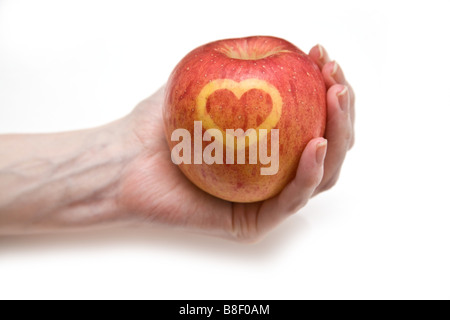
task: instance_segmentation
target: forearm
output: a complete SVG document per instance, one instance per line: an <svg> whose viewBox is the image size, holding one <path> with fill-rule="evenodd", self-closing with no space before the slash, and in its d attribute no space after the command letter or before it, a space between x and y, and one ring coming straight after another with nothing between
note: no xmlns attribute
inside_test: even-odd
<svg viewBox="0 0 450 320"><path fill-rule="evenodd" d="M124 120L98 128L73 132L53 134L25 135L0 135L0 234L14 234L43 232L94 227L121 222L121 216L115 202L121 175L127 164L135 154L127 138Z"/></svg>

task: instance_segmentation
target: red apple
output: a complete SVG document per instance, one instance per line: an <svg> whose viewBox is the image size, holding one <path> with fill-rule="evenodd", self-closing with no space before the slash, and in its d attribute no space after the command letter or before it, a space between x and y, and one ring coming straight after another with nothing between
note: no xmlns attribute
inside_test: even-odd
<svg viewBox="0 0 450 320"><path fill-rule="evenodd" d="M199 47L183 58L175 68L168 81L163 111L166 134L172 154L172 159L192 182L201 189L217 197L234 202L254 202L267 199L278 194L295 175L298 162L305 147L311 139L323 136L326 122L326 89L320 69L306 54L292 44L282 39L264 36L216 41ZM242 135L233 141L227 133L226 129L241 129L245 132L255 129L256 134L246 139ZM267 140L272 163L267 163L262 151ZM245 158L238 163L238 152L245 152ZM212 163L205 158L209 154L218 161ZM257 159L250 157L257 149ZM227 160L234 156L234 164Z"/></svg>

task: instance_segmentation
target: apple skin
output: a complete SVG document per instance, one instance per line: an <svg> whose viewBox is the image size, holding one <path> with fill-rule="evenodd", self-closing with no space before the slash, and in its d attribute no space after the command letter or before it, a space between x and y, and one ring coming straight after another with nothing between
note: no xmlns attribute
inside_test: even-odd
<svg viewBox="0 0 450 320"><path fill-rule="evenodd" d="M192 152L194 151L194 121L201 121L196 108L197 98L203 88L209 83L218 79L229 79L238 83L247 79L261 79L278 89L282 99L282 113L274 129L279 129L279 171L274 175L260 175L260 168L269 165L255 164L212 164L180 164L179 168L194 184L206 192L225 200L244 203L261 201L277 195L295 176L299 160L304 149L311 139L323 136L326 123L326 89L320 69L307 55L291 43L279 38L264 36L256 36L244 38L221 40L204 45L192 51L181 60L171 74L166 89L163 116L166 134L170 149L180 142L171 140L171 135L174 130L180 128L188 130L191 134ZM225 129L241 129L255 128L267 117L273 106L272 96L263 90L249 88L239 99L229 90L224 89L213 92L208 98L207 111L218 127ZM204 149L211 142L203 142Z"/></svg>

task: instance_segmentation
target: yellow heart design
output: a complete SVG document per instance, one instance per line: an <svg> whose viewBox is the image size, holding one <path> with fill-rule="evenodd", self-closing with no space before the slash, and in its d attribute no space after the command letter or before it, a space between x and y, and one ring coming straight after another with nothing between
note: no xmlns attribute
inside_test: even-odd
<svg viewBox="0 0 450 320"><path fill-rule="evenodd" d="M265 120L257 128L253 128L258 132L262 129L266 129L268 134L277 124L281 116L283 102L280 94L276 87L263 80L257 79L248 79L238 82L228 79L217 79L210 82L203 87L196 100L196 118L202 121L203 126L206 130L211 129L217 129L221 131L223 136L234 140L234 137L232 137L225 132L223 128L219 127L209 115L206 109L208 99L212 93L223 88L229 90L239 99L246 92L252 89L258 89L267 92L272 100L272 110ZM243 145L247 146L256 142L249 135L249 141ZM244 137L239 137L236 139L245 139L245 135Z"/></svg>

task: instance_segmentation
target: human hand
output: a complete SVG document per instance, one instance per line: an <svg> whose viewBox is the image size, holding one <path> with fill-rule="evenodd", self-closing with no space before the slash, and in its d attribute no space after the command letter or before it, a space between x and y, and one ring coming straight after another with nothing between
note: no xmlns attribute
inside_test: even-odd
<svg viewBox="0 0 450 320"><path fill-rule="evenodd" d="M324 166L324 174L321 182L314 192L314 195L327 190L335 185L339 177L340 171L346 155L347 151L353 147L355 139L354 127L355 117L355 95L353 89L346 79L342 70L336 61L331 61L325 49L321 45L317 45L310 50L309 55L322 71L327 90L327 122L325 136L328 141L328 148Z"/></svg>
<svg viewBox="0 0 450 320"><path fill-rule="evenodd" d="M163 127L162 112L164 90L161 89L149 98L139 104L127 120L134 135L131 143L138 152L136 157L124 170L119 189L117 201L120 211L129 219L170 226L246 242L253 242L260 239L284 220L304 206L312 196L328 189L336 183L347 151L352 146L354 139L353 127L354 115L354 92L345 79L342 71L336 63L329 61L328 55L322 47L316 46L310 50L310 56L322 70L327 88L327 124L325 138L312 139L304 150L299 163L295 179L289 183L278 196L262 202L245 204L228 202L209 195L192 184L172 162Z"/></svg>

